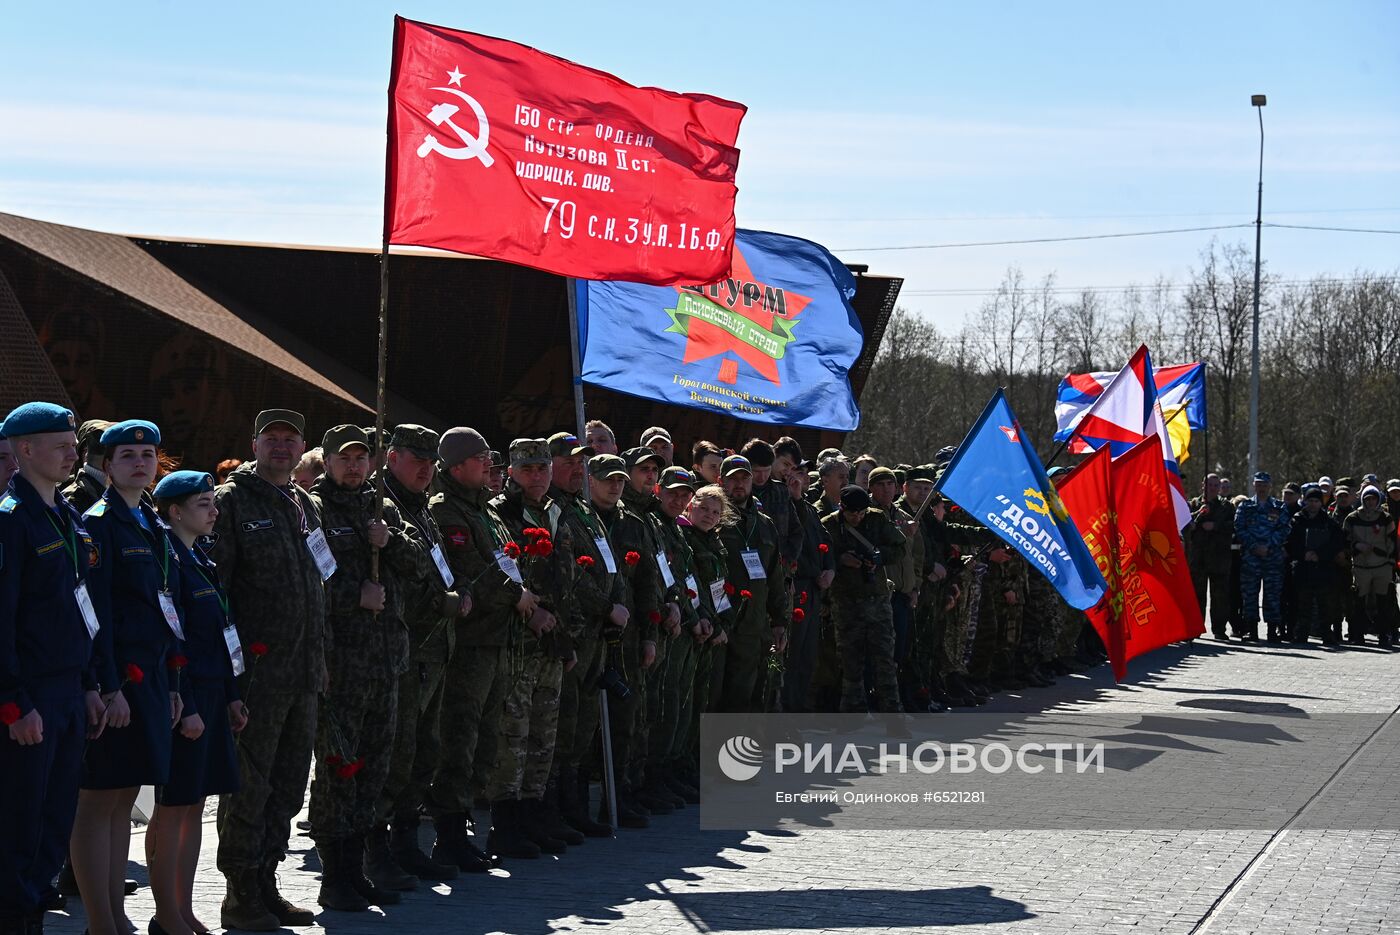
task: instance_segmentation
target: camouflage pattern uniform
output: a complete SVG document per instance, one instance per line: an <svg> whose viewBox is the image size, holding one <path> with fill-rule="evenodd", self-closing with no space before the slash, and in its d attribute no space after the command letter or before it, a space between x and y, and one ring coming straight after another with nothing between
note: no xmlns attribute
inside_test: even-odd
<svg viewBox="0 0 1400 935"><path fill-rule="evenodd" d="M410 645L407 673L399 682L397 724L390 769L380 804L379 817L403 826L417 827L418 813L438 764L441 751L440 717L446 690L445 676L454 648L461 595L457 589L449 589L431 558L422 577L404 579L404 616ZM385 475L386 490L406 522L405 529L425 555L435 547L443 548L443 539L429 509L429 494L409 491L390 472Z"/></svg>
<svg viewBox="0 0 1400 935"><path fill-rule="evenodd" d="M842 686L841 709L844 713L869 711L865 688L867 662L873 666L874 687L881 710L891 712L902 711L894 653L894 630L891 605L891 584L886 567L903 561L907 547L904 535L882 510L873 507L868 509L859 525L854 527L846 523L839 511L827 515L822 522L833 543L832 549L836 555L836 573L830 596L842 666ZM880 556L873 569L848 567L840 558L848 552L865 561L870 561L872 550L879 550Z"/></svg>
<svg viewBox="0 0 1400 935"><path fill-rule="evenodd" d="M317 735L318 768L311 786L309 813L312 839L322 843L367 835L375 822L379 798L389 774L396 724L398 680L408 666L409 642L404 619L405 582L423 578L429 573L429 560L391 502L384 502L383 518L389 529L389 542L380 552L379 579L385 590L385 609L377 613L360 607L362 585L371 579L371 549L367 535L379 495L375 486L367 482L354 491L339 486L325 474L313 484L311 494L320 509L327 540L338 567L327 583L327 620L332 637L327 656L331 684L320 705ZM361 771L348 779L337 774L336 762L362 762Z"/></svg>
<svg viewBox="0 0 1400 935"><path fill-rule="evenodd" d="M793 594L794 608L803 610L803 621L794 621L791 627L784 678L782 707L785 712L800 712L816 710L816 701L811 690L817 662L821 621L825 606L824 593L818 586L818 577L822 572L834 569L834 557L830 552L830 543L814 506L804 500L791 500L791 506L803 536L793 580Z"/></svg>
<svg viewBox="0 0 1400 935"><path fill-rule="evenodd" d="M81 465L72 480L61 489L62 493L80 514L85 513L102 498L106 488L105 480L99 477L100 472L87 465Z"/></svg>
<svg viewBox="0 0 1400 935"><path fill-rule="evenodd" d="M440 470L428 509L442 533L447 560L459 587L469 588L473 598L472 612L458 626L456 645L449 662L441 718L442 753L434 779L425 800L431 815L465 815L471 810L474 794L483 794L488 774L494 763L499 716L509 676L507 658L507 643L518 642L521 625L516 608L523 588L499 568L495 553L513 538L490 503L491 494L486 487L470 489L454 480L445 470Z"/></svg>
<svg viewBox="0 0 1400 935"><path fill-rule="evenodd" d="M693 552L679 524L663 513L658 502L653 515L657 522L663 548L675 583L675 600L680 610L681 626L679 634L673 637L663 630L659 635L659 650L664 643L665 669L655 681L656 691L649 694L650 716L646 784L655 785L661 782L687 733L681 730L683 713L688 711L693 690L696 663L694 629L699 623L700 591Z"/></svg>
<svg viewBox="0 0 1400 935"><path fill-rule="evenodd" d="M791 617L791 608L785 582L777 528L769 517L761 511L758 500L751 496L744 504L734 504L737 515L736 523L720 525L720 537L727 552L728 570L727 579L738 592L749 590L751 598L737 601L735 618L730 626L725 653L713 661L719 692L712 687L712 706L723 713L744 713L755 711L754 694L772 642L771 628L788 627ZM765 573L763 578L750 579L742 554L749 549L756 550Z"/></svg>
<svg viewBox="0 0 1400 935"><path fill-rule="evenodd" d="M650 639L656 643L655 661L649 670L639 670L639 683L631 687L638 692L636 718L633 724L627 772L634 787L640 789L644 783L646 765L650 752L651 727L659 712L661 688L665 679L668 637L660 626L668 612L668 604L677 602L678 585L667 561L666 571L671 574L674 583L667 585L660 563L664 556L665 545L661 525L655 513L659 502L654 494L637 492L630 483L625 487L621 503L641 522L645 531L639 551L655 570L654 584L657 589L656 602L643 621L649 627L640 634L643 640ZM660 617L654 622L651 618L653 611Z"/></svg>
<svg viewBox="0 0 1400 935"><path fill-rule="evenodd" d="M1235 533L1241 544L1241 585L1243 633L1247 636L1257 635L1257 626L1260 618L1259 595L1261 582L1263 589L1264 618L1271 632L1282 625L1282 599L1284 552L1283 547L1290 531L1290 520L1280 500L1270 497L1261 503L1255 498L1248 499L1237 507L1234 521ZM1256 546L1263 546L1268 550L1265 556L1258 556L1253 551Z"/></svg>
<svg viewBox="0 0 1400 935"><path fill-rule="evenodd" d="M735 613L733 597L726 593L727 554L717 528L704 532L691 525L685 525L683 531L694 558L695 573L700 586L701 614L711 620L712 639L692 650L696 661L691 702L688 716L682 712L682 751L677 758L684 763L680 768L687 781L698 773L696 754L698 750L700 716L712 709L712 693L714 658L725 650L713 644L713 639L730 628ZM722 596L720 606L728 605L724 611L717 610L713 586L718 586Z"/></svg>
<svg viewBox="0 0 1400 935"><path fill-rule="evenodd" d="M235 471L215 495L218 508L213 555L244 648L263 642L269 649L263 658L251 659L238 687L251 716L239 739L240 791L221 798L218 813L218 868L226 874L274 868L286 854L292 820L302 807L316 734L317 698L327 679L326 657L330 636L326 622L325 590L315 561L306 543L306 533L322 527L318 507L309 495L294 485L280 489L256 474L256 462L248 462Z"/></svg>

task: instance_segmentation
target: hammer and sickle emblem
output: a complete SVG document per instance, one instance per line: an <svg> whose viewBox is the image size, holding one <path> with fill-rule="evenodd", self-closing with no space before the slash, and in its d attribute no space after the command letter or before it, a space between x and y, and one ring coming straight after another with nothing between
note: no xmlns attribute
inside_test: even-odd
<svg viewBox="0 0 1400 935"><path fill-rule="evenodd" d="M474 98L459 90L448 87L435 87L431 90L444 92L457 96L471 109L478 122L480 137L475 137L454 123L452 119L461 110L457 105L449 103L437 103L426 116L436 126L450 128L464 145L460 147L443 146L433 134L427 134L417 150L417 155L424 159L431 151L454 160L479 159L485 168L493 165L494 159L487 150L489 135L489 123L483 108Z"/></svg>

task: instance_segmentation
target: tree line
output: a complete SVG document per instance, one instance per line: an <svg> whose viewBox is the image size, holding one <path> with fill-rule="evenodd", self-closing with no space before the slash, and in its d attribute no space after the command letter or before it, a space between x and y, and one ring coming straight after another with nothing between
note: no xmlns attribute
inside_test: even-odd
<svg viewBox="0 0 1400 935"><path fill-rule="evenodd" d="M887 463L927 461L941 446L958 444L996 387L1001 386L1044 459L1052 455L1056 388L1067 372L1119 370L1140 344L1148 344L1155 365L1206 362L1208 433L1195 432L1183 471L1192 490L1208 468L1236 479L1235 492L1246 492L1254 273L1252 248L1212 242L1180 285L1162 277L1151 284L1111 292L1088 289L1069 294L1057 287L1054 273L1032 282L1013 266L997 289L957 332L950 332L901 307L893 313L861 398L862 422L844 447L848 453L869 451ZM1348 276L1285 281L1266 271L1260 283L1260 467L1287 481L1377 473L1383 478L1400 475L1400 274L1359 270Z"/></svg>

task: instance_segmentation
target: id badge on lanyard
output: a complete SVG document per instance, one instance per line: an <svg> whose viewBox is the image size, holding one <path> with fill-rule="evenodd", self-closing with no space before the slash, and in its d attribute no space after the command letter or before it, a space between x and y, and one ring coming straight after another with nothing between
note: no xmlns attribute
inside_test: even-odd
<svg viewBox="0 0 1400 935"><path fill-rule="evenodd" d="M441 545L434 544L431 551L432 558L439 574L446 588L450 589L455 582L455 578L445 558Z"/></svg>
<svg viewBox="0 0 1400 935"><path fill-rule="evenodd" d="M235 677L242 675L245 670L245 661L238 633L234 625L231 623L223 629L223 636L231 661L233 673Z"/></svg>
<svg viewBox="0 0 1400 935"><path fill-rule="evenodd" d="M668 589L675 585L675 579L672 572L664 548L656 553L656 560L660 570L665 587Z"/></svg>
<svg viewBox="0 0 1400 935"><path fill-rule="evenodd" d="M685 581L688 593L690 602L693 608L697 609L700 607L698 585L696 577L692 574L687 576Z"/></svg>
<svg viewBox="0 0 1400 935"><path fill-rule="evenodd" d="M323 530L319 527L307 533L306 542L309 550L317 566L323 582L329 580L335 573L338 567Z"/></svg>
<svg viewBox="0 0 1400 935"><path fill-rule="evenodd" d="M74 594L83 618L90 639L95 639L100 628L100 624L93 604L85 582L79 582L74 589Z"/></svg>
<svg viewBox="0 0 1400 935"><path fill-rule="evenodd" d="M713 604L717 613L721 613L730 609L731 606L728 595L725 590L726 582L723 578L710 583L710 588Z"/></svg>
<svg viewBox="0 0 1400 935"><path fill-rule="evenodd" d="M501 548L495 551L495 557L499 568L503 572L513 581L517 584L523 584L523 579L516 560L505 554Z"/></svg>
<svg viewBox="0 0 1400 935"><path fill-rule="evenodd" d="M750 548L742 551L741 555L746 571L750 580L759 580L766 579L766 571L763 566L761 558L757 550Z"/></svg>
<svg viewBox="0 0 1400 935"><path fill-rule="evenodd" d="M600 536L595 539L595 546L601 555L603 559L607 572L616 574L618 570L615 559L608 541L605 537Z"/></svg>
<svg viewBox="0 0 1400 935"><path fill-rule="evenodd" d="M178 640L185 641L185 636L176 605L172 596L168 591L163 590L157 593L161 610L168 625Z"/></svg>

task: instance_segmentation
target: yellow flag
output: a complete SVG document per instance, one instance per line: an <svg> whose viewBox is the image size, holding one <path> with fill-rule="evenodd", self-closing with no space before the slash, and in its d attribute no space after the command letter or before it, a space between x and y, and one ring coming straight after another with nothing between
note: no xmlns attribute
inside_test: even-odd
<svg viewBox="0 0 1400 935"><path fill-rule="evenodd" d="M1183 411L1186 407L1186 402L1177 405L1162 407L1163 414L1176 461L1181 465L1189 456L1189 446L1191 438L1191 431L1188 417Z"/></svg>

